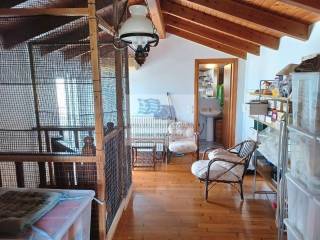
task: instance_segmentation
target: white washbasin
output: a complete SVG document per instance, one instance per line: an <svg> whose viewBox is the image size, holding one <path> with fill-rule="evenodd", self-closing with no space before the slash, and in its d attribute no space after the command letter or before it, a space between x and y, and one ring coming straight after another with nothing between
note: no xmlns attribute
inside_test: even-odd
<svg viewBox="0 0 320 240"><path fill-rule="evenodd" d="M206 117L216 117L220 115L221 113L221 111L200 111L200 114Z"/></svg>
<svg viewBox="0 0 320 240"><path fill-rule="evenodd" d="M221 113L221 108L217 99L215 98L217 97L214 97L210 98L200 98L200 102L199 106L200 110L200 115L204 116L206 119L206 140L211 142L212 141L214 140L214 127L213 129L214 123L214 119L220 115Z"/></svg>
<svg viewBox="0 0 320 240"><path fill-rule="evenodd" d="M214 128L213 129L214 122L214 118L215 118L221 114L221 111L213 110L209 111L209 110L205 111L200 111L200 114L206 117L206 141L208 141L210 142L214 140L214 132L213 134Z"/></svg>

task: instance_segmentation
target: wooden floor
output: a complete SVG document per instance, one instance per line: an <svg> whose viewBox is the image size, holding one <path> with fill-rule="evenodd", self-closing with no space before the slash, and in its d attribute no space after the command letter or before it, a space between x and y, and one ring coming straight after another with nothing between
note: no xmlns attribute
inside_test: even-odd
<svg viewBox="0 0 320 240"><path fill-rule="evenodd" d="M191 159L184 157L175 159L166 167L160 165L156 171L148 170L147 171L137 170L133 172L134 191L130 202L119 223L114 239L117 240L129 239L172 240L182 239L187 240L228 240L241 239L245 240L252 239L267 240L276 239L275 212L269 200L263 195L257 196L254 200L252 194L252 176L246 176L244 190L245 188L245 200L242 202L237 191L229 185L223 184L216 185L209 193L209 201L205 202L203 196L203 185L190 173ZM259 180L259 189L266 188L262 180Z"/></svg>

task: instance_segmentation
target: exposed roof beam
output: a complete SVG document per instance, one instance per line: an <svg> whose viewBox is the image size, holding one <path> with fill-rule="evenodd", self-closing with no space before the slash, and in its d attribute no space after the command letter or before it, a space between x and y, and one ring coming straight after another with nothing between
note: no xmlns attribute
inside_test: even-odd
<svg viewBox="0 0 320 240"><path fill-rule="evenodd" d="M0 8L9 8L17 5L25 1L26 0L2 0L0 3Z"/></svg>
<svg viewBox="0 0 320 240"><path fill-rule="evenodd" d="M135 5L145 5L146 1L145 3L145 0L128 0L128 6Z"/></svg>
<svg viewBox="0 0 320 240"><path fill-rule="evenodd" d="M150 16L152 20L152 21L156 28L160 38L165 38L166 31L165 30L165 25L163 19L162 13L160 5L159 0L147 0L148 5L149 9Z"/></svg>
<svg viewBox="0 0 320 240"><path fill-rule="evenodd" d="M83 39L85 39L88 35L88 26L86 18L61 17L49 16L34 16L32 17L28 17L27 19L21 18L23 21L8 22L8 24L4 26L0 26L0 32L4 41L5 48L11 47L19 43L27 40L32 39L44 33L48 33L48 35L42 36L38 41L51 43L58 42L56 43L77 41ZM100 9L96 12L100 20L100 26L104 25L111 21L110 16L112 16L112 4L110 4ZM44 54L54 51L62 47L58 45L56 46L45 49L45 47L42 48ZM111 0L99 0L99 2L107 2L111 2ZM28 26L34 26L32 25L38 26L35 28L31 28ZM124 0L119 1L123 4ZM84 22L85 26L82 26ZM11 30L15 28L15 31ZM105 21L102 23L103 19Z"/></svg>
<svg viewBox="0 0 320 240"><path fill-rule="evenodd" d="M318 0L278 0L281 2L294 6L305 9L306 10L320 14L320 1Z"/></svg>
<svg viewBox="0 0 320 240"><path fill-rule="evenodd" d="M115 31L113 26L110 25L112 24L107 23L102 17L97 14L98 24L99 28L104 31L108 33L109 35L113 36L115 35Z"/></svg>
<svg viewBox="0 0 320 240"><path fill-rule="evenodd" d="M216 17L206 14L178 4L167 1L163 1L162 8L164 12L196 23L201 25L221 31L255 43L263 45L274 49L278 49L279 45L279 38L270 35L262 32L257 31L241 25Z"/></svg>
<svg viewBox="0 0 320 240"><path fill-rule="evenodd" d="M43 43L51 43L71 42L76 40L85 38L89 36L88 22L87 22L86 18L78 18L78 19L58 27L54 29L32 39L34 41L40 42Z"/></svg>
<svg viewBox="0 0 320 240"><path fill-rule="evenodd" d="M309 28L308 24L303 23L272 12L232 0L189 0L189 1L210 9L226 14L257 24L261 26L269 28L298 39L307 40L309 36Z"/></svg>
<svg viewBox="0 0 320 240"><path fill-rule="evenodd" d="M83 8L83 7L87 8L88 6L88 0L46 0L48 1L40 0L26 0L21 2L18 6L20 8L49 8L54 6L57 8L64 8L62 7L69 8ZM112 0L96 0L96 8L99 9L104 7L107 5L112 3ZM18 0L13 0L16 1Z"/></svg>
<svg viewBox="0 0 320 240"><path fill-rule="evenodd" d="M82 18L80 18L72 22L59 27L49 32L43 36L37 37L31 40L44 44L44 45L40 45L41 53L42 54L44 55L62 48L66 46L64 45L58 45L53 43L68 43L77 42L82 39L86 39L89 35L89 31L88 24L86 20Z"/></svg>
<svg viewBox="0 0 320 240"><path fill-rule="evenodd" d="M170 25L166 25L166 28L167 32L168 32L191 41L195 42L213 49L227 53L241 58L246 59L247 55L246 52L240 50L220 43L201 36L193 33L176 28L175 27Z"/></svg>
<svg viewBox="0 0 320 240"><path fill-rule="evenodd" d="M10 28L6 29L0 29L1 35L5 48L9 48L15 45L25 41L31 39L44 33L52 30L76 19L75 17L64 17L44 16L35 16L25 21L20 23L19 26L14 31ZM30 26L35 26L37 27L30 28Z"/></svg>
<svg viewBox="0 0 320 240"><path fill-rule="evenodd" d="M61 7L87 7L87 0L44 0L26 0L17 6L19 8L49 8L53 6L60 8Z"/></svg>
<svg viewBox="0 0 320 240"><path fill-rule="evenodd" d="M68 24L66 24L50 32L45 36L40 38L41 43L47 43L61 42L62 38L65 43L72 42L85 42L89 41L89 34L88 23L85 18L80 18ZM98 33L99 38L99 42L113 41L112 40L111 36L113 36L114 32L113 28L109 22L112 22L111 16L112 18L113 5L109 5L97 11L97 15L99 27L103 30L107 30ZM90 51L90 49L87 49L78 45L55 45L47 47L46 45L41 47L41 54L47 54L54 51L61 51L65 52L68 50L66 58L70 58L74 56L78 55L84 52ZM71 50L69 49L77 49L78 47L79 51L74 53L73 56L71 57L67 57L70 56L73 54L70 54Z"/></svg>
<svg viewBox="0 0 320 240"><path fill-rule="evenodd" d="M90 46L88 43L89 39L87 39L83 41L83 43L84 45L79 44L71 45L67 46L59 50L63 51L66 59L70 59L73 58L78 57L86 53L88 53L90 57ZM99 32L98 35L98 41L99 43L101 42L102 43L101 45L99 44L99 47L104 46L106 45L104 43L108 42L107 46L108 45L113 47L112 43L113 39L113 37L106 32Z"/></svg>
<svg viewBox="0 0 320 240"><path fill-rule="evenodd" d="M114 49L113 45L99 45L99 53L100 59L105 58L107 54L111 54L110 56L111 58L113 53L114 55ZM86 52L84 52L77 56L75 57L79 57L81 59L81 63L90 62L90 51Z"/></svg>
<svg viewBox="0 0 320 240"><path fill-rule="evenodd" d="M2 17L33 16L43 15L60 16L88 16L88 9L86 8L0 8L0 16Z"/></svg>
<svg viewBox="0 0 320 240"><path fill-rule="evenodd" d="M251 42L246 41L242 39L237 38L230 35L224 34L218 31L201 26L191 22L171 15L165 14L165 20L167 24L183 30L185 30L193 33L221 43L241 50L247 52L249 52L253 54L258 55L260 54L260 49L259 45L257 45Z"/></svg>

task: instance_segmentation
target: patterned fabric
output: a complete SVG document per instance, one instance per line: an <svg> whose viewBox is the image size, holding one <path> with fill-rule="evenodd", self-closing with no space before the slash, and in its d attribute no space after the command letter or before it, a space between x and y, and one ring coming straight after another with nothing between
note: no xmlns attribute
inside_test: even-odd
<svg viewBox="0 0 320 240"><path fill-rule="evenodd" d="M176 114L175 110L173 106L165 105L160 105L160 107L159 111L154 114L155 119L156 118L165 119L174 119L176 118Z"/></svg>
<svg viewBox="0 0 320 240"><path fill-rule="evenodd" d="M220 148L218 149L216 149L210 152L209 152L208 156L209 160L214 160L212 159L219 158L224 159L230 161L236 162L240 162L241 160L241 158L237 156L237 155L230 152L224 149Z"/></svg>
<svg viewBox="0 0 320 240"><path fill-rule="evenodd" d="M0 193L0 235L4 234L13 235L17 235L21 232L27 227L32 225L53 208L59 202L61 195L60 193L50 192L38 192L30 190L22 189L17 191L11 190Z"/></svg>
<svg viewBox="0 0 320 240"><path fill-rule="evenodd" d="M151 99L138 99L139 104L139 108L138 113L141 114L155 114L159 112L160 108L160 101L158 99L154 99L150 98Z"/></svg>
<svg viewBox="0 0 320 240"><path fill-rule="evenodd" d="M240 179L233 172L232 170L228 171L227 172L228 168L221 164L221 162L216 162L211 165L210 170L209 179L212 180L216 179L230 181L237 181ZM193 163L191 169L192 174L201 179L206 179L207 175L208 165L210 161L211 160L200 160ZM220 177L218 176L223 175Z"/></svg>
<svg viewBox="0 0 320 240"><path fill-rule="evenodd" d="M169 149L171 152L180 153L189 153L196 152L197 150L197 146L195 142L193 141L186 140L182 140L182 141L171 142L169 145Z"/></svg>
<svg viewBox="0 0 320 240"><path fill-rule="evenodd" d="M168 131L172 138L173 139L194 138L194 129L193 124L179 121L180 122L174 122L169 125L168 130Z"/></svg>
<svg viewBox="0 0 320 240"><path fill-rule="evenodd" d="M184 122L174 122L169 125L168 129L169 135L169 150L173 152L180 153L189 153L196 152L197 150L196 138L194 134L194 131L193 124L188 123Z"/></svg>
<svg viewBox="0 0 320 240"><path fill-rule="evenodd" d="M209 178L211 180L218 178L220 180L235 181L239 181L241 178L244 170L244 166L240 165L233 167L234 165L233 163L218 161L211 164ZM192 173L199 178L205 179L207 174L208 168L208 164L210 160L217 159L222 159L234 162L236 163L241 162L242 159L235 154L231 153L224 149L217 149L210 152L208 155L209 160L200 160L192 164ZM222 173L223 175L219 177Z"/></svg>

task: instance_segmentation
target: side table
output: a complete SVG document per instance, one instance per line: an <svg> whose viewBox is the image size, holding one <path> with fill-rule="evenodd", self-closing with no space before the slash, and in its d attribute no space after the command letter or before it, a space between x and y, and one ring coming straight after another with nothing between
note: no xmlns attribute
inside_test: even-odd
<svg viewBox="0 0 320 240"><path fill-rule="evenodd" d="M132 143L131 147L132 155L132 168L140 167L144 168L151 167L155 170L156 156L156 143L154 142L148 141L150 142L144 141L137 141Z"/></svg>

